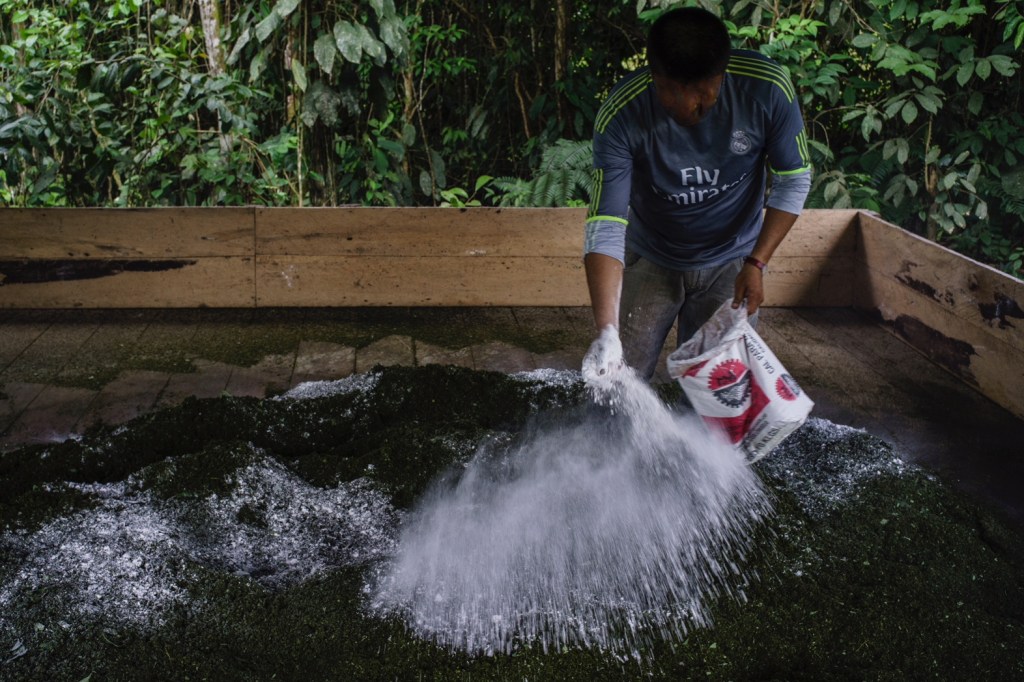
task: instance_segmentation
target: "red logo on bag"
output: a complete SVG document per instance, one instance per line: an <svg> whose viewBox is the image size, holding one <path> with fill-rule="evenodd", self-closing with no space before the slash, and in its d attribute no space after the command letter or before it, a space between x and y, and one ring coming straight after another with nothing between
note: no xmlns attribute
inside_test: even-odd
<svg viewBox="0 0 1024 682"><path fill-rule="evenodd" d="M793 377L787 374L783 374L776 382L776 391L781 398L788 401L794 401L802 393L801 389Z"/></svg>
<svg viewBox="0 0 1024 682"><path fill-rule="evenodd" d="M739 443L749 431L754 421L769 403L769 399L746 366L739 359L729 359L716 366L709 376L709 387L719 402L731 408L743 411L731 417L705 417L706 421L724 430L732 443Z"/></svg>
<svg viewBox="0 0 1024 682"><path fill-rule="evenodd" d="M750 387L750 375L747 367L738 359L729 359L718 364L709 375L708 384L713 393L718 400L729 407L740 407L747 399Z"/></svg>

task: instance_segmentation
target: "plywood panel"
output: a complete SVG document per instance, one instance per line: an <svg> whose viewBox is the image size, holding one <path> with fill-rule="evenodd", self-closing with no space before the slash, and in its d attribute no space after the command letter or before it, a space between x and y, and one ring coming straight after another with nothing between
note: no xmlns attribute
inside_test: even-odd
<svg viewBox="0 0 1024 682"><path fill-rule="evenodd" d="M770 263L765 279L765 305L771 307L815 306L822 307L851 305L851 289L850 282L853 276L853 262L848 258L839 258L822 255L813 257L801 256L789 256L777 253Z"/></svg>
<svg viewBox="0 0 1024 682"><path fill-rule="evenodd" d="M207 256L251 256L254 252L253 220L254 208L159 208L155 209L0 209L0 259L36 258L40 259L153 258L191 258Z"/></svg>
<svg viewBox="0 0 1024 682"><path fill-rule="evenodd" d="M570 306L587 305L589 301L580 258L456 257L329 257L297 256L279 257L259 256L257 260L257 306Z"/></svg>
<svg viewBox="0 0 1024 682"><path fill-rule="evenodd" d="M406 208L337 208L309 209L267 208L256 211L256 251L261 255L317 256L321 255L368 256L485 256L494 257L517 256L581 256L586 209Z"/></svg>
<svg viewBox="0 0 1024 682"><path fill-rule="evenodd" d="M0 281L0 308L99 308L252 307L254 303L254 277L253 258L210 258L145 261L147 268L131 270L124 267L129 261L97 261L87 277L13 283Z"/></svg>
<svg viewBox="0 0 1024 682"><path fill-rule="evenodd" d="M857 248L856 229L857 211L811 209L803 212L772 258L765 282L766 290L765 306L772 307L809 306L851 306L852 280L854 276L854 256Z"/></svg>
<svg viewBox="0 0 1024 682"><path fill-rule="evenodd" d="M197 305L491 305L587 305L581 259L585 209L404 208L218 209L52 209L0 210L0 307L123 307L129 305L181 307L194 300ZM773 260L768 305L848 305L849 258L857 246L850 233L856 211L805 211ZM255 277L247 278L254 288L243 294L241 281L229 270L201 261L228 255L258 256L260 264L278 263L258 277L263 285L257 297ZM329 295L307 281L297 294L291 268L314 263L334 285ZM195 284L190 273L209 271L215 280L217 269L229 273L229 282ZM100 282L116 276L117 288ZM136 290L134 282L145 282L145 289Z"/></svg>
<svg viewBox="0 0 1024 682"><path fill-rule="evenodd" d="M888 307L894 313L916 314L916 310L925 305L937 307L983 334L982 338L990 337L1024 353L1024 310L1020 307L1024 299L1024 282L970 259L865 213L860 220L860 236L864 261L869 272L869 285L863 307L873 308ZM906 295L895 296L900 289Z"/></svg>
<svg viewBox="0 0 1024 682"><path fill-rule="evenodd" d="M937 304L929 304L920 293L908 288L892 278L877 277L873 281L874 292L879 298L877 310L885 321L891 323L893 331L934 362L975 387L984 394L1016 415L1024 419L1024 353L973 322L957 315L955 311Z"/></svg>
<svg viewBox="0 0 1024 682"><path fill-rule="evenodd" d="M852 257L857 248L856 231L858 210L842 210L808 209L802 213L785 239L776 251L775 257L785 256L822 257L841 260Z"/></svg>

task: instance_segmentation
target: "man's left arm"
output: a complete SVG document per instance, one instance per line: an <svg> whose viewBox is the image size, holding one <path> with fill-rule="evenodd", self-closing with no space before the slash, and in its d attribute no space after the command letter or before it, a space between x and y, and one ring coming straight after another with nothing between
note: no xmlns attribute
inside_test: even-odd
<svg viewBox="0 0 1024 682"><path fill-rule="evenodd" d="M769 206L765 211L763 226L758 239L750 255L751 259L766 265L771 259L776 249L786 236L799 215ZM749 316L757 311L764 299L763 269L749 261L743 265L735 283L735 292L732 308L739 308L745 298Z"/></svg>
<svg viewBox="0 0 1024 682"><path fill-rule="evenodd" d="M736 279L733 307L738 309L745 298L748 314L754 314L764 300L764 269L792 227L802 210L811 186L811 167L804 125L798 99L791 88L773 89L774 99L772 104L773 120L767 144L766 153L769 171L772 175L771 191L768 196L761 231L752 251Z"/></svg>

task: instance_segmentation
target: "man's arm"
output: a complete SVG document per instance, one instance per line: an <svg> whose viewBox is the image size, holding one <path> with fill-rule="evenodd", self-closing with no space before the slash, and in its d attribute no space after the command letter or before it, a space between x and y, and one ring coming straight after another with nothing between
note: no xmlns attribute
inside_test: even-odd
<svg viewBox="0 0 1024 682"><path fill-rule="evenodd" d="M766 154L772 176L771 191L767 199L762 229L750 255L754 259L767 264L792 227L803 208L811 185L811 164L800 106L791 84L786 83L787 87L773 88L771 133L767 141ZM748 314L754 314L764 300L763 273L761 269L747 262L736 279L733 308L738 308L746 297Z"/></svg>
<svg viewBox="0 0 1024 682"><path fill-rule="evenodd" d="M582 365L582 374L585 381L594 386L600 386L615 377L624 366L621 342L618 335L618 316L623 270L623 264L619 259L602 253L590 252L585 255L584 262L597 335L584 357Z"/></svg>
<svg viewBox="0 0 1024 682"><path fill-rule="evenodd" d="M583 359L582 374L588 384L597 385L616 376L624 366L621 342L618 335L620 300L624 267L626 231L629 219L629 207L632 184L633 156L629 133L632 125L623 122L623 116L629 117L624 107L632 98L643 93L651 78L646 71L640 71L623 81L600 108L595 126L593 148L593 182L584 238L584 265L597 335Z"/></svg>
<svg viewBox="0 0 1024 682"><path fill-rule="evenodd" d="M619 322L619 305L623 274L623 264L617 258L600 253L592 252L585 255L584 264L596 330L599 332L609 326L617 329Z"/></svg>
<svg viewBox="0 0 1024 682"><path fill-rule="evenodd" d="M770 207L765 210L763 227L751 255L754 259L767 264L796 221L798 215ZM759 307L764 299L763 271L750 263L745 263L735 281L735 292L732 308L739 308L746 297L748 314L752 315Z"/></svg>

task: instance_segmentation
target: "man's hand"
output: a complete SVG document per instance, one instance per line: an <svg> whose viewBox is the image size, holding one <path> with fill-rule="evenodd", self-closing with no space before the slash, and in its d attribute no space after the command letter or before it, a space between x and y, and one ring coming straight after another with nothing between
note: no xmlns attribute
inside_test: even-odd
<svg viewBox="0 0 1024 682"><path fill-rule="evenodd" d="M598 338L594 340L584 358L582 365L582 375L587 384L602 384L611 381L624 367L623 352L617 329L612 324L603 328Z"/></svg>
<svg viewBox="0 0 1024 682"><path fill-rule="evenodd" d="M764 300L763 273L759 268L746 262L742 267L735 281L735 293L732 305L733 309L738 309L746 298L747 314L753 315Z"/></svg>

